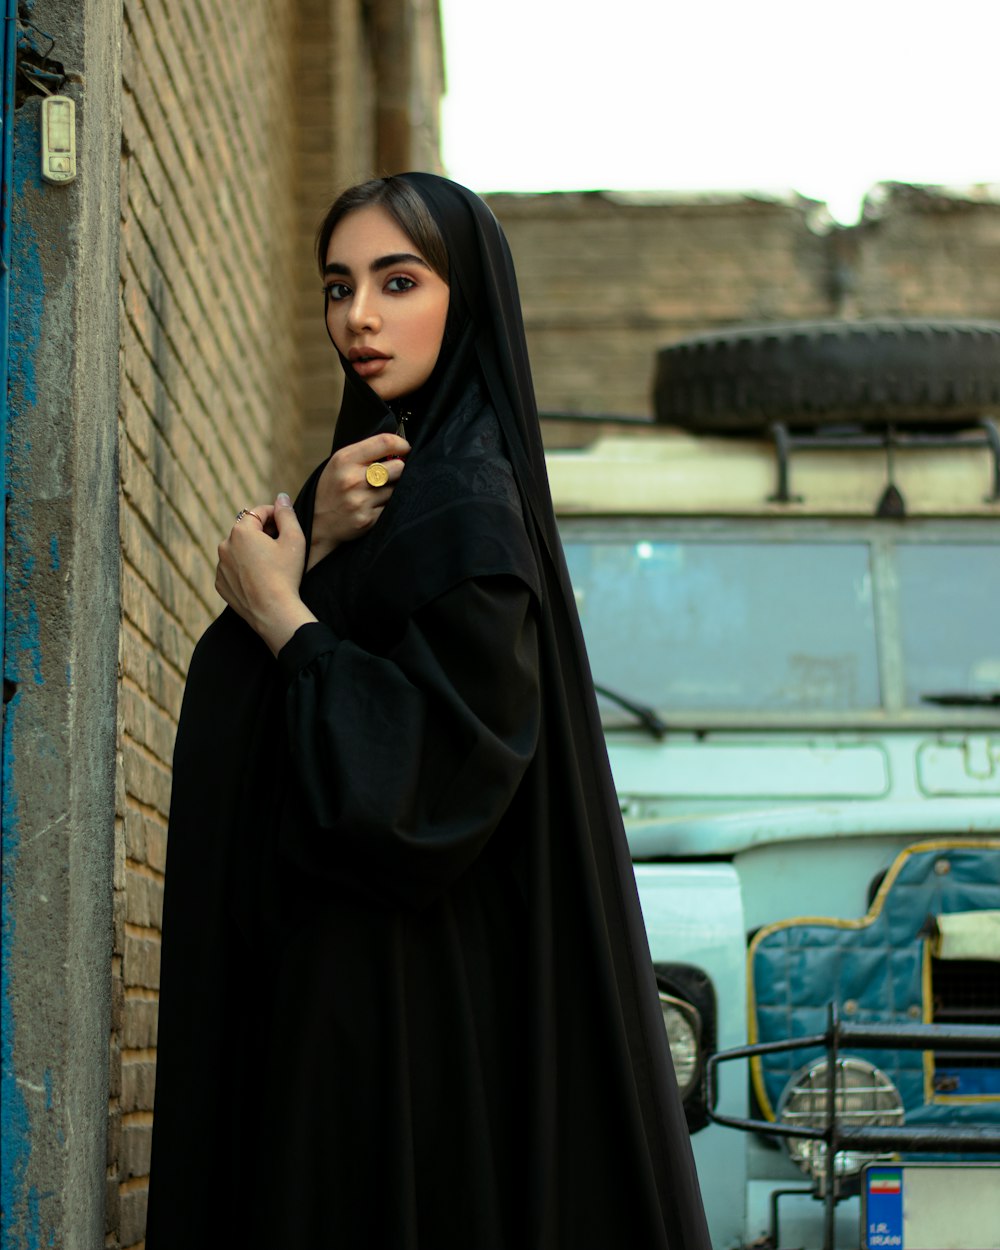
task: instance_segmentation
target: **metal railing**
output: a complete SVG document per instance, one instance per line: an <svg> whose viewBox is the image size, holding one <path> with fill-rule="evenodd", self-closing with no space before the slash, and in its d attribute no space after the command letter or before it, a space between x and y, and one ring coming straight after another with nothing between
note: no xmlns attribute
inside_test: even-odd
<svg viewBox="0 0 1000 1250"><path fill-rule="evenodd" d="M841 1021L835 1004L830 1004L828 1028L822 1033L735 1048L711 1055L707 1063L708 1115L713 1122L741 1130L774 1136L821 1141L825 1144L823 1199L824 1203L824 1250L834 1250L835 1206L842 1196L836 1174L836 1154L845 1150L974 1153L1000 1151L1000 1126L971 1125L910 1127L900 1126L859 1127L842 1125L838 1120L836 1075L841 1049L864 1050L948 1050L954 1052L984 1052L1000 1054L1000 1027L979 1025L878 1025L846 1024ZM725 1062L808 1048L823 1048L831 1077L825 1091L825 1123L822 1128L720 1114L713 1110L716 1099L718 1065ZM856 1117L857 1111L847 1111L844 1118Z"/></svg>
<svg viewBox="0 0 1000 1250"><path fill-rule="evenodd" d="M774 441L777 460L777 480L775 492L770 498L772 502L787 503L799 501L800 497L792 495L790 489L790 460L792 451L799 449L834 451L868 450L884 448L889 459L889 479L892 480L892 453L897 448L913 451L985 447L992 453L991 492L985 497L984 503L1000 502L1000 431L995 421L984 416L948 432L926 431L911 427L900 429L892 423L859 431L851 429L835 434L822 430L791 433L784 422L773 422L768 429Z"/></svg>

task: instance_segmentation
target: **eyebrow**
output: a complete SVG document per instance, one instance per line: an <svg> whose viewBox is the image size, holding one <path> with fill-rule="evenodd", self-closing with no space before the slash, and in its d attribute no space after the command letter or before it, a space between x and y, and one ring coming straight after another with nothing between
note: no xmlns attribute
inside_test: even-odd
<svg viewBox="0 0 1000 1250"><path fill-rule="evenodd" d="M424 268L430 268L426 261L416 254L402 252L390 254L373 260L369 266L370 272L374 273L401 264L416 264ZM324 275L331 275L352 276L352 271L349 266L336 262L329 262L324 267Z"/></svg>

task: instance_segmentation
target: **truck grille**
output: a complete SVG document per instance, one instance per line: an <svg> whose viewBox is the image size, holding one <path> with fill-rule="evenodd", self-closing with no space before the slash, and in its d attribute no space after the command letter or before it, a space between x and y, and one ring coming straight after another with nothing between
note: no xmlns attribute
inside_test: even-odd
<svg viewBox="0 0 1000 1250"><path fill-rule="evenodd" d="M1000 962L989 960L931 960L934 1023L1000 1025ZM996 1071L1000 1080L1000 1061L996 1053L954 1053L939 1050L935 1055L935 1089L942 1094L961 1092L960 1069L991 1069Z"/></svg>

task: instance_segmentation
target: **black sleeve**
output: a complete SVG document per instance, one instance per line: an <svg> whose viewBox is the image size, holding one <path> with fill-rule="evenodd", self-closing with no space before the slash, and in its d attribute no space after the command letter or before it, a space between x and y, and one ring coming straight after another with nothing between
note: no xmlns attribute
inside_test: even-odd
<svg viewBox="0 0 1000 1250"><path fill-rule="evenodd" d="M494 577L465 582L414 613L399 643L385 656L371 654L322 623L303 625L277 656L287 680L286 711L296 791L286 809L297 829L282 821L301 866L335 877L371 895L417 904L437 896L475 860L508 808L536 748L539 716L537 631L532 593L514 577Z"/></svg>

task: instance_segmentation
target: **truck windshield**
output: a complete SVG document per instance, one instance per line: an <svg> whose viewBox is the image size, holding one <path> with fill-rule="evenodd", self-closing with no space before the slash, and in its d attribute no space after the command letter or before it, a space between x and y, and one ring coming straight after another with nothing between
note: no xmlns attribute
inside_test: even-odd
<svg viewBox="0 0 1000 1250"><path fill-rule="evenodd" d="M596 681L670 717L671 711L810 713L874 712L886 706L928 709L927 694L950 696L940 706L985 706L1000 687L1000 544L978 539L963 542L881 535L876 548L866 539L729 540L728 536L669 534L652 526L644 533L633 525L626 534L565 529L565 551ZM892 696L886 700L886 673L892 673Z"/></svg>
<svg viewBox="0 0 1000 1250"><path fill-rule="evenodd" d="M596 679L662 710L675 707L711 710L822 710L877 709L880 697L869 549L866 543L749 543L688 540L676 541L568 541L566 556Z"/></svg>

